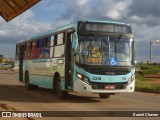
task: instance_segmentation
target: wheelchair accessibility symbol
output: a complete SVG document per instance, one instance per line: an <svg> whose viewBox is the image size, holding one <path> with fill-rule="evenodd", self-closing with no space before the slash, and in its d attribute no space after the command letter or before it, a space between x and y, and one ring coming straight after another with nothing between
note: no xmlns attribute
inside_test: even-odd
<svg viewBox="0 0 160 120"><path fill-rule="evenodd" d="M112 57L110 59L110 64L113 66L117 65L117 59Z"/></svg>

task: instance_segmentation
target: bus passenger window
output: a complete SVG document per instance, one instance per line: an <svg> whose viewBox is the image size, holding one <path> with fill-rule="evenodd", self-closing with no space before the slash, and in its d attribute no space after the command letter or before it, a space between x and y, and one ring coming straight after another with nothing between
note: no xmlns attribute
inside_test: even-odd
<svg viewBox="0 0 160 120"><path fill-rule="evenodd" d="M51 40L50 49L50 57L53 57L53 52L54 40L54 36L55 35L51 36Z"/></svg>
<svg viewBox="0 0 160 120"><path fill-rule="evenodd" d="M44 40L42 39L41 38L38 42L38 57L40 58L44 58L44 49L43 48L44 44Z"/></svg>
<svg viewBox="0 0 160 120"><path fill-rule="evenodd" d="M47 37L47 47L50 47L51 43L51 36Z"/></svg>
<svg viewBox="0 0 160 120"><path fill-rule="evenodd" d="M45 43L45 58L49 58L50 56L50 50L51 40L51 36L47 37L46 36Z"/></svg>
<svg viewBox="0 0 160 120"><path fill-rule="evenodd" d="M37 41L33 41L32 44L32 58L37 58L38 56L37 57L38 52L37 47Z"/></svg>
<svg viewBox="0 0 160 120"><path fill-rule="evenodd" d="M63 33L60 34L58 34L57 45L63 44L64 42L63 43L64 35Z"/></svg>
<svg viewBox="0 0 160 120"><path fill-rule="evenodd" d="M50 57L53 57L53 47L50 47Z"/></svg>
<svg viewBox="0 0 160 120"><path fill-rule="evenodd" d="M44 58L44 49L40 49L39 52L39 58Z"/></svg>
<svg viewBox="0 0 160 120"><path fill-rule="evenodd" d="M49 48L45 48L45 58L49 58L50 56L50 48L48 47Z"/></svg>
<svg viewBox="0 0 160 120"><path fill-rule="evenodd" d="M26 43L26 50L25 55L25 59L30 59L31 55L31 51L30 53L31 49L31 42L27 42L29 43Z"/></svg>
<svg viewBox="0 0 160 120"><path fill-rule="evenodd" d="M51 36L51 39L50 46L54 46L54 36Z"/></svg>
<svg viewBox="0 0 160 120"><path fill-rule="evenodd" d="M54 55L54 57L64 57L64 45L59 45L61 46L55 46Z"/></svg>
<svg viewBox="0 0 160 120"><path fill-rule="evenodd" d="M57 45L57 36L59 35L55 35L54 38L54 45Z"/></svg>
<svg viewBox="0 0 160 120"><path fill-rule="evenodd" d="M40 39L39 42L38 48L42 49L44 45L42 44L44 44L43 41L44 43L43 39Z"/></svg>
<svg viewBox="0 0 160 120"><path fill-rule="evenodd" d="M44 44L45 47L50 47L51 41L51 37L50 36L45 38L44 37L44 42L45 46Z"/></svg>
<svg viewBox="0 0 160 120"><path fill-rule="evenodd" d="M27 51L30 51L31 49L31 43L27 43L26 48Z"/></svg>

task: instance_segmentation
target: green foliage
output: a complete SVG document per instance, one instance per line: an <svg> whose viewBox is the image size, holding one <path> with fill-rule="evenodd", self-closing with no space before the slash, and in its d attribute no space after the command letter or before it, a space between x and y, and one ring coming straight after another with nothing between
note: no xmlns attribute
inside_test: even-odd
<svg viewBox="0 0 160 120"><path fill-rule="evenodd" d="M135 74L136 80L137 81L143 81L148 80L146 78L141 75L137 73Z"/></svg>
<svg viewBox="0 0 160 120"><path fill-rule="evenodd" d="M0 63L4 62L3 61L1 57L0 59Z"/></svg>
<svg viewBox="0 0 160 120"><path fill-rule="evenodd" d="M13 66L14 64L14 62L12 61L8 61L9 64Z"/></svg>
<svg viewBox="0 0 160 120"><path fill-rule="evenodd" d="M147 79L141 75L137 73L136 74L136 82L135 86L136 90L141 90L155 92L160 92L160 84L155 84L157 85L153 84L146 83L144 82L148 80Z"/></svg>
<svg viewBox="0 0 160 120"><path fill-rule="evenodd" d="M160 84L156 85L150 84L144 84L144 82L136 81L136 86L134 87L138 90L152 91L155 92L160 92Z"/></svg>
<svg viewBox="0 0 160 120"><path fill-rule="evenodd" d="M153 68L155 69L142 70L142 73L145 74L159 74L160 73L160 69L158 68Z"/></svg>
<svg viewBox="0 0 160 120"><path fill-rule="evenodd" d="M156 63L152 63L154 64L137 64L136 67L138 68L139 67L140 68L142 73L145 74L159 74L160 72L160 64Z"/></svg>

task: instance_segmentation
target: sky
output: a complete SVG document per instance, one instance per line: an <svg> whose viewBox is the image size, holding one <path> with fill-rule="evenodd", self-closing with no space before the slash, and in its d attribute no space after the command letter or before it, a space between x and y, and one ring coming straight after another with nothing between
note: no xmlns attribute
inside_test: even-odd
<svg viewBox="0 0 160 120"><path fill-rule="evenodd" d="M125 22L123 18L127 18L126 23L132 24L133 31L135 36L136 50L136 61L140 62L141 61L148 61L150 57L149 55L150 51L150 40L156 40L160 39L160 0L42 0L40 2L19 16L7 23L0 17L0 54L2 54L6 57L10 57L14 58L15 54L15 47L17 42L21 40L25 40L31 36L68 24L78 20L85 20L89 19L94 20L105 20ZM153 45L152 50L153 60L160 63L160 45Z"/></svg>

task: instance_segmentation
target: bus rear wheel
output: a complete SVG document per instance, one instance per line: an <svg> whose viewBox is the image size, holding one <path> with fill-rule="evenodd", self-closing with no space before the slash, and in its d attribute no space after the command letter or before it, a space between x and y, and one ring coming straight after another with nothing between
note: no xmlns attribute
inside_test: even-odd
<svg viewBox="0 0 160 120"><path fill-rule="evenodd" d="M63 99L67 97L68 95L68 91L65 91L61 90L61 80L60 76L58 76L55 83L55 92L59 98Z"/></svg>
<svg viewBox="0 0 160 120"><path fill-rule="evenodd" d="M31 90L39 88L38 87L37 85L33 85L29 83L29 74L27 72L25 75L25 86L27 90Z"/></svg>
<svg viewBox="0 0 160 120"><path fill-rule="evenodd" d="M103 93L99 93L99 97L102 98L109 98L111 96L109 94Z"/></svg>

